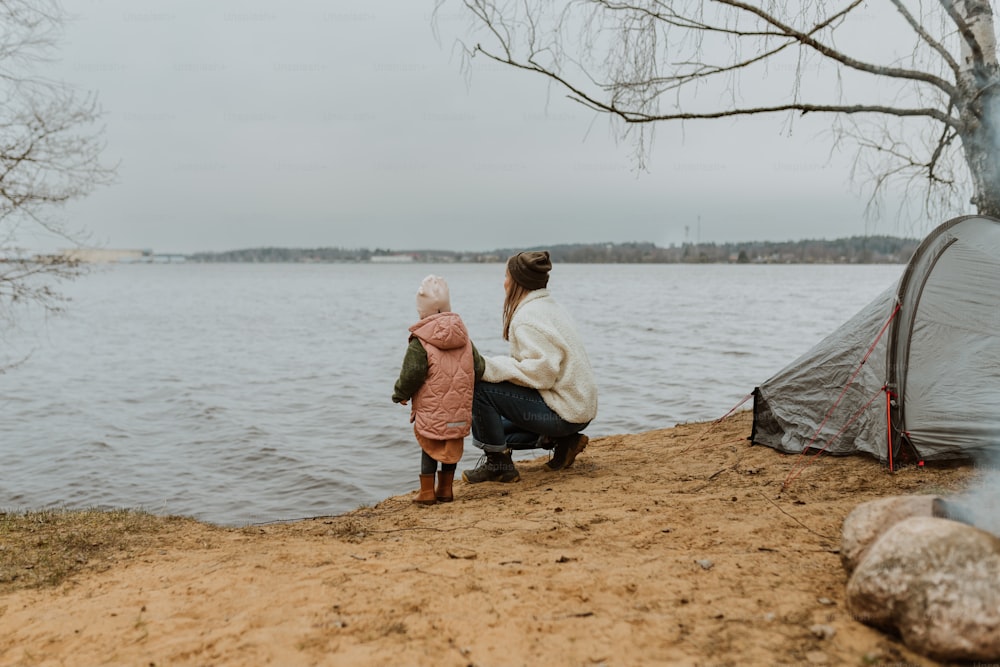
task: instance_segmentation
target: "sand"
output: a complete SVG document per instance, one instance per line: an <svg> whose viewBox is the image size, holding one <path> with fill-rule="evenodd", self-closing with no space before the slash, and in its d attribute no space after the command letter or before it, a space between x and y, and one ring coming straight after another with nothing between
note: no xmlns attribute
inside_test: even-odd
<svg viewBox="0 0 1000 667"><path fill-rule="evenodd" d="M89 569L56 588L21 591L0 596L0 665L371 665L500 666L523 665L938 665L907 650L900 641L853 620L844 605L845 575L838 556L842 518L861 501L887 495L952 492L964 488L976 475L971 465L912 467L891 473L870 457L793 457L749 444L750 416L740 413L719 423L682 424L670 429L594 439L569 471L548 472L543 458L518 464L523 479L517 484L455 484L456 502L426 507L412 504L415 491L340 516L228 529L188 521L163 546ZM475 452L467 452L459 470L475 466Z"/></svg>

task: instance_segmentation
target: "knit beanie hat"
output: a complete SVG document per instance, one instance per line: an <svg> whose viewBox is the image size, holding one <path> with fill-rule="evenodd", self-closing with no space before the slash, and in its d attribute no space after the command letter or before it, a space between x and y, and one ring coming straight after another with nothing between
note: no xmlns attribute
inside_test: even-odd
<svg viewBox="0 0 1000 667"><path fill-rule="evenodd" d="M416 295L416 304L419 317L422 319L436 313L451 311L449 289L445 280L441 277L432 274L425 277L421 283Z"/></svg>
<svg viewBox="0 0 1000 667"><path fill-rule="evenodd" d="M507 270L512 278L516 283L529 290L546 288L552 266L548 251L525 251L512 256L508 259Z"/></svg>

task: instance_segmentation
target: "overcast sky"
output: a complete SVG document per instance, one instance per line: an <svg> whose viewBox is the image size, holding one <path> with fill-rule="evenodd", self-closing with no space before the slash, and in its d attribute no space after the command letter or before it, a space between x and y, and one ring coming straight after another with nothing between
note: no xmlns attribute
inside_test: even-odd
<svg viewBox="0 0 1000 667"><path fill-rule="evenodd" d="M117 183L66 209L69 224L89 230L95 243L114 248L146 248L165 253L269 246L481 250L573 242L650 241L662 246L689 241L782 240L876 234L915 235L893 219L865 221L861 197L850 185L846 155L828 162L829 144L817 134L829 119L798 125L789 137L779 117L658 127L648 171L635 171L631 144L617 140L609 120L565 99L564 93L533 76L482 62L465 76L454 42L468 32L468 20L454 7L439 16L437 40L432 25L433 0L384 0L378 3L310 0L292 2L81 0L65 4L72 17L65 30L54 73L84 90L95 91L106 113L106 163L119 163Z"/></svg>

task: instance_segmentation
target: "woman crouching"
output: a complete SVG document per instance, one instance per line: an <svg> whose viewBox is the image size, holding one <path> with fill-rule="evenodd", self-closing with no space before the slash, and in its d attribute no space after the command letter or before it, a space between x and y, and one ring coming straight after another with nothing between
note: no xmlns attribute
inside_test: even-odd
<svg viewBox="0 0 1000 667"><path fill-rule="evenodd" d="M509 356L486 357L482 378L475 384L472 417L473 444L483 450L485 459L476 469L463 471L462 478L471 484L489 481L508 483L518 481L520 476L511 456L511 447L521 446L551 448L554 453L546 465L551 470L568 469L587 445L588 439L582 432L597 415L598 392L593 372L576 325L568 313L556 301L547 288L552 263L548 251L530 251L516 254L508 259L504 282L503 337L510 345Z"/></svg>

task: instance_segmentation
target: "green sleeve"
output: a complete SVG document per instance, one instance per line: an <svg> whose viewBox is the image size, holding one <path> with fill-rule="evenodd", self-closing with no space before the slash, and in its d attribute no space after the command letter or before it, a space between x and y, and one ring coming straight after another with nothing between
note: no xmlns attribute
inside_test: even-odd
<svg viewBox="0 0 1000 667"><path fill-rule="evenodd" d="M474 344L472 346L474 365L474 376L476 380L481 379L485 371L485 360L479 353Z"/></svg>
<svg viewBox="0 0 1000 667"><path fill-rule="evenodd" d="M412 337L407 348L403 361L399 377L395 384L392 399L396 403L410 400L426 379L428 364L426 351L417 337Z"/></svg>

